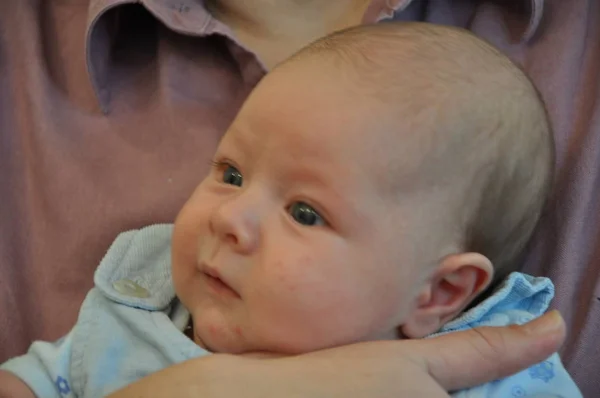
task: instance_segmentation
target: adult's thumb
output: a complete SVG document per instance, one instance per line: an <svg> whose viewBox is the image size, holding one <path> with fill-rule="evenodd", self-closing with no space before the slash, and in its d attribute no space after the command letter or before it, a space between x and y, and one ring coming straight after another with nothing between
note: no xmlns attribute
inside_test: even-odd
<svg viewBox="0 0 600 398"><path fill-rule="evenodd" d="M472 387L512 375L546 359L560 348L566 336L564 321L557 311L552 311L537 319L521 326L493 327L482 327L462 332L452 333L431 339L415 340L415 348L413 360L418 361L435 380L447 391L452 391Z"/></svg>

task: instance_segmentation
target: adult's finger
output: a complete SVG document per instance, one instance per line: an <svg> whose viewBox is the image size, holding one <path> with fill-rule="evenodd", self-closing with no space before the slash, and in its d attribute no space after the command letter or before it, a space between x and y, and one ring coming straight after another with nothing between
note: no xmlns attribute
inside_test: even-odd
<svg viewBox="0 0 600 398"><path fill-rule="evenodd" d="M427 340L413 340L414 344L414 358L411 354L413 350L408 350L412 360L420 363L427 371L444 389L451 391L474 386L509 376L544 360L558 350L566 336L564 321L557 311L553 311L523 326L495 327L484 327L462 332L452 333Z"/></svg>

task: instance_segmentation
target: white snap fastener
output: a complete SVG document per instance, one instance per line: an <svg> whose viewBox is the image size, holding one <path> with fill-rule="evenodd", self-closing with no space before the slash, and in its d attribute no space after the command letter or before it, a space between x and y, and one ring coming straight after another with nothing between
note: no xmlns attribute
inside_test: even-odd
<svg viewBox="0 0 600 398"><path fill-rule="evenodd" d="M126 279L122 279L114 282L113 287L116 291L124 295L140 298L147 298L150 296L148 290L142 287L133 281Z"/></svg>

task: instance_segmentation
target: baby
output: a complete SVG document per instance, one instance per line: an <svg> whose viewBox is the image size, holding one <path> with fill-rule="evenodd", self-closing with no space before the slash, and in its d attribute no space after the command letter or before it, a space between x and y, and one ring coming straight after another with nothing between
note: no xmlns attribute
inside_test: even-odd
<svg viewBox="0 0 600 398"><path fill-rule="evenodd" d="M301 51L264 78L242 108L217 148L213 168L181 210L173 226L157 225L119 235L95 273L95 287L84 301L77 323L68 335L54 343L34 342L28 354L5 363L1 368L16 375L39 397L104 396L148 374L175 363L212 352L231 353L272 352L291 355L363 341L404 338L416 339L478 326L527 322L545 312L554 293L551 281L513 272L542 212L552 181L553 147L547 115L533 85L519 69L493 47L461 30L432 25L391 23L355 28L329 36ZM582 396L556 356L507 379L453 394L457 397Z"/></svg>

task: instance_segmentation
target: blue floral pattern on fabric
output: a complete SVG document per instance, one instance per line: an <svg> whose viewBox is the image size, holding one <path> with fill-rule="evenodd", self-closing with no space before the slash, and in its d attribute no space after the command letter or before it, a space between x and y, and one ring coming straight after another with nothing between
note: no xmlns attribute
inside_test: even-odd
<svg viewBox="0 0 600 398"><path fill-rule="evenodd" d="M555 376L554 368L554 364L550 361L545 361L529 368L529 374L532 379L538 379L543 381L547 383L551 381Z"/></svg>
<svg viewBox="0 0 600 398"><path fill-rule="evenodd" d="M511 391L512 397L518 398L522 397L526 397L527 395L526 391L520 386L516 385L518 386L514 386Z"/></svg>
<svg viewBox="0 0 600 398"><path fill-rule="evenodd" d="M65 395L69 394L71 390L67 380L60 376L58 376L55 382L55 384L57 388L61 395Z"/></svg>

